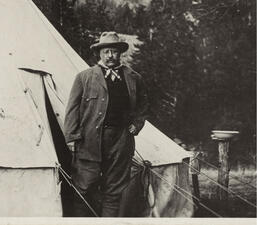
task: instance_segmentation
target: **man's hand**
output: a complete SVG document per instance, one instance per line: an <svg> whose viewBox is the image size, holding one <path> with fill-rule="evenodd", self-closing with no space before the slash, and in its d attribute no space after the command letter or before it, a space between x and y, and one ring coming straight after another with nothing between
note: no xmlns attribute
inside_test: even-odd
<svg viewBox="0 0 257 225"><path fill-rule="evenodd" d="M136 134L137 130L137 129L132 123L129 127L129 132L134 135Z"/></svg>
<svg viewBox="0 0 257 225"><path fill-rule="evenodd" d="M75 152L75 142L70 142L68 143L67 144L67 145L70 151L73 153Z"/></svg>

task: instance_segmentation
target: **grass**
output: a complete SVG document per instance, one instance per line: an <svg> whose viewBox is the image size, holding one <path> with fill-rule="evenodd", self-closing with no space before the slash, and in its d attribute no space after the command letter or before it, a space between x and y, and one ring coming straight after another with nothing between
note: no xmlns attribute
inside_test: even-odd
<svg viewBox="0 0 257 225"><path fill-rule="evenodd" d="M201 201L216 212L217 212L224 217L256 217L256 209L232 194L228 194L228 200L221 200L223 201L217 199L217 185L205 176L201 174L198 175L199 183L200 195ZM255 169L247 169L243 170L234 170L230 171L229 188L233 192L256 205L256 173ZM202 169L201 172L205 174L213 180L217 181L218 174L217 170L209 169ZM196 212L196 217L212 217L212 215L205 210L201 208Z"/></svg>

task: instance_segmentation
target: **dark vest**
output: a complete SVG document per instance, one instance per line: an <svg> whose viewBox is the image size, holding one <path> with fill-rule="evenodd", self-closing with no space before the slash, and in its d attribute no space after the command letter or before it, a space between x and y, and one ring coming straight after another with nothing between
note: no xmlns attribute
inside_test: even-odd
<svg viewBox="0 0 257 225"><path fill-rule="evenodd" d="M117 78L113 81L112 81L110 76L106 78L105 77L108 90L109 97L109 101L105 118L104 123L104 125L111 126L119 127L127 125L128 121L126 121L127 115L130 109L129 95L128 90L122 69L119 69L119 74L121 78L121 80L117 79ZM105 74L105 70L103 68L103 74Z"/></svg>

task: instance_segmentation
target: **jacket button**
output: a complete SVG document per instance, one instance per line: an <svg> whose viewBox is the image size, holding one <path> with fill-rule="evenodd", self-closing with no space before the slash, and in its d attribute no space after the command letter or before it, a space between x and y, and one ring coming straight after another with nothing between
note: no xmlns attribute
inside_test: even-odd
<svg viewBox="0 0 257 225"><path fill-rule="evenodd" d="M102 101L106 100L104 99L106 98L102 98Z"/></svg>
<svg viewBox="0 0 257 225"><path fill-rule="evenodd" d="M98 127L100 126L96 126L96 129L100 128Z"/></svg>
<svg viewBox="0 0 257 225"><path fill-rule="evenodd" d="M89 98L87 98L86 101L89 101Z"/></svg>
<svg viewBox="0 0 257 225"><path fill-rule="evenodd" d="M100 115L102 115L102 112L97 113Z"/></svg>

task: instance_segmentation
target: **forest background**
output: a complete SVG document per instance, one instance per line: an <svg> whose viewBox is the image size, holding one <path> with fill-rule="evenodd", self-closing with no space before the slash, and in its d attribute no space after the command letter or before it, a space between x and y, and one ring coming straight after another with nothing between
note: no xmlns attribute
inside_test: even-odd
<svg viewBox="0 0 257 225"><path fill-rule="evenodd" d="M256 163L256 34L256 0L250 0L115 0L32 0L68 42L89 65L96 64L96 59L90 50L89 46L96 42L102 32L114 30L119 33L130 37L135 46L133 51L127 58L127 63L144 77L146 82L151 106L150 121L170 138L181 141L190 149L195 148L203 152L202 157L213 164L218 165L218 156L217 143L210 138L211 130L238 130L240 134L230 147L230 163L233 168L255 167Z"/></svg>

